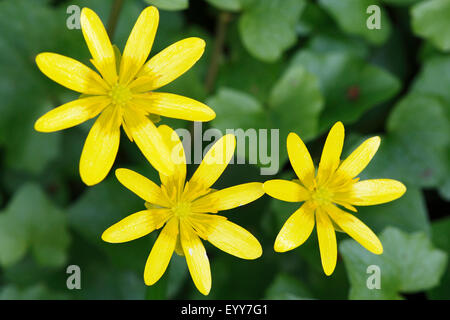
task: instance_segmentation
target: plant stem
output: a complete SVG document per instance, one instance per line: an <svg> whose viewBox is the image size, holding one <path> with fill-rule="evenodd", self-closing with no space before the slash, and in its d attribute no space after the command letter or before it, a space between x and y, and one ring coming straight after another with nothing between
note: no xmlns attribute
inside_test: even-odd
<svg viewBox="0 0 450 320"><path fill-rule="evenodd" d="M115 0L112 6L110 14L107 25L107 31L110 39L112 40L114 35L119 16L123 5L123 0Z"/></svg>
<svg viewBox="0 0 450 320"><path fill-rule="evenodd" d="M206 77L205 84L205 89L208 94L213 90L218 71L220 61L221 57L226 36L227 26L230 20L231 20L231 16L229 12L220 12L219 18L217 22L216 29L215 41L212 55L211 60Z"/></svg>

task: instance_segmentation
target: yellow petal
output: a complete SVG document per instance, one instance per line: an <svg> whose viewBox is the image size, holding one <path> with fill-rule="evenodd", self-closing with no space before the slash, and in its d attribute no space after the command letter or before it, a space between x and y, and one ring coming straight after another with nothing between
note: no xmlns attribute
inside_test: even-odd
<svg viewBox="0 0 450 320"><path fill-rule="evenodd" d="M217 180L226 168L234 153L236 142L234 135L228 134L218 140L207 153L199 166L193 175L189 183L195 185L203 186L205 188L211 187Z"/></svg>
<svg viewBox="0 0 450 320"><path fill-rule="evenodd" d="M191 37L177 42L169 46L153 57L143 66L138 76L144 76L148 80L139 88L139 92L143 92L157 89L171 82L183 74L195 64L203 54L206 42L199 38Z"/></svg>
<svg viewBox="0 0 450 320"><path fill-rule="evenodd" d="M315 174L315 170L313 162L310 154L307 149L305 145L299 136L292 132L288 134L287 143L287 149L290 162L296 174L302 183L307 187L312 187Z"/></svg>
<svg viewBox="0 0 450 320"><path fill-rule="evenodd" d="M309 191L302 186L298 183L292 181L277 179L272 180L264 182L264 191L269 195L274 198L285 201L290 202L299 202L307 200L310 196Z"/></svg>
<svg viewBox="0 0 450 320"><path fill-rule="evenodd" d="M176 244L175 249L175 253L180 256L183 256L184 258L184 254L180 239L180 236L178 235Z"/></svg>
<svg viewBox="0 0 450 320"><path fill-rule="evenodd" d="M342 176L352 178L356 177L359 173L363 171L364 169L369 163L377 151L379 147L380 143L380 137L376 136L366 140L359 146L342 162L337 171L335 175Z"/></svg>
<svg viewBox="0 0 450 320"><path fill-rule="evenodd" d="M326 275L328 276L332 274L335 268L337 260L337 244L336 240L335 231L331 221L327 214L319 208L316 211L317 233L318 237L320 252L323 269Z"/></svg>
<svg viewBox="0 0 450 320"><path fill-rule="evenodd" d="M162 184L167 186L173 180L174 184L180 188L184 184L186 177L186 159L183 146L181 141L177 133L171 128L166 125L162 125L157 128L160 134L170 153L169 159L173 162L174 168L173 174L169 176L165 175L160 172L160 179Z"/></svg>
<svg viewBox="0 0 450 320"><path fill-rule="evenodd" d="M35 124L35 130L42 132L52 132L72 127L82 123L98 115L110 102L109 100L102 96L94 96L75 100L60 106L48 112L37 120Z"/></svg>
<svg viewBox="0 0 450 320"><path fill-rule="evenodd" d="M215 118L215 112L210 108L204 104L193 99L178 95L169 93L152 92L145 94L136 94L133 98L133 102L148 113L157 114L166 117L181 119L192 121L209 121Z"/></svg>
<svg viewBox="0 0 450 320"><path fill-rule="evenodd" d="M159 14L157 9L153 6L149 6L141 12L130 34L125 46L120 65L120 83L126 84L133 79L133 78L141 68L148 57L153 44L159 21Z"/></svg>
<svg viewBox="0 0 450 320"><path fill-rule="evenodd" d="M289 217L278 234L274 246L274 250L278 252L285 252L296 248L305 242L309 237L314 227L314 209L309 206L308 203L305 203L296 211Z"/></svg>
<svg viewBox="0 0 450 320"><path fill-rule="evenodd" d="M254 201L264 195L263 184L258 182L252 182L234 186L210 193L205 196L200 198L192 203L191 208L192 212L215 212L223 210L226 210L242 206Z"/></svg>
<svg viewBox="0 0 450 320"><path fill-rule="evenodd" d="M240 258L245 259L256 259L262 255L262 247L256 238L249 232L240 226L220 217L212 215L203 215L207 216L211 219L203 219L201 220L193 218L191 220L195 229L198 224L203 224L207 223L207 226L199 226L200 228L204 228L207 230L205 235L207 240L215 246L223 251Z"/></svg>
<svg viewBox="0 0 450 320"><path fill-rule="evenodd" d="M336 204L340 205L345 208L351 211L356 212L357 212L357 209L353 206L348 203L348 202L337 200L334 198L333 198L332 202Z"/></svg>
<svg viewBox="0 0 450 320"><path fill-rule="evenodd" d="M354 239L359 243L365 248L371 252L375 254L380 254L384 251L381 243L377 236L362 222L354 216L344 211L333 205L329 205L326 209L327 212L334 221L340 228Z"/></svg>
<svg viewBox="0 0 450 320"><path fill-rule="evenodd" d="M116 176L120 183L144 200L152 204L155 204L164 207L171 207L167 200L163 195L161 191L160 187L150 180L140 174L128 169L120 168L115 171Z"/></svg>
<svg viewBox="0 0 450 320"><path fill-rule="evenodd" d="M161 227L167 220L171 214L168 209L154 209L150 210L145 210L132 214L113 225L103 232L102 237L103 241L111 243L122 243L140 238Z"/></svg>
<svg viewBox="0 0 450 320"><path fill-rule="evenodd" d="M331 129L328 135L323 149L321 158L318 169L317 175L317 179L319 184L327 180L335 171L338 167L340 163L340 158L342 151L344 140L345 131L342 122L337 122Z"/></svg>
<svg viewBox="0 0 450 320"><path fill-rule="evenodd" d="M106 94L107 90L107 85L97 73L85 65L71 58L53 53L44 52L36 56L36 63L40 70L49 78L65 87L78 92L86 94L99 95Z"/></svg>
<svg viewBox="0 0 450 320"><path fill-rule="evenodd" d="M189 270L193 281L198 290L204 295L208 295L211 288L211 274L209 261L204 247L200 239L187 221L182 220L180 223L180 239Z"/></svg>
<svg viewBox="0 0 450 320"><path fill-rule="evenodd" d="M166 270L174 251L176 244L178 236L178 219L172 218L166 225L161 232L158 237L153 247L147 260L144 272L144 280L146 285L152 285L159 280Z"/></svg>
<svg viewBox="0 0 450 320"><path fill-rule="evenodd" d="M83 8L80 17L80 22L83 35L96 66L106 81L111 85L115 83L117 79L117 74L114 50L103 24L97 14L89 8Z"/></svg>
<svg viewBox="0 0 450 320"><path fill-rule="evenodd" d="M349 199L348 201L352 204L358 206L366 206L380 204L392 201L401 197L406 191L406 187L400 182L395 180L387 179L375 179L362 181L356 183L352 186L352 190L348 194Z"/></svg>
<svg viewBox="0 0 450 320"><path fill-rule="evenodd" d="M145 115L130 108L124 110L123 117L129 132L137 145L143 154L156 170L166 175L170 175L173 173L174 167L172 162L167 160L170 156L169 150L159 132L151 120L146 117Z"/></svg>
<svg viewBox="0 0 450 320"><path fill-rule="evenodd" d="M120 116L117 108L110 106L103 111L92 127L85 142L81 156L79 169L81 177L84 183L90 186L101 182L109 172L114 162L118 150L120 139Z"/></svg>

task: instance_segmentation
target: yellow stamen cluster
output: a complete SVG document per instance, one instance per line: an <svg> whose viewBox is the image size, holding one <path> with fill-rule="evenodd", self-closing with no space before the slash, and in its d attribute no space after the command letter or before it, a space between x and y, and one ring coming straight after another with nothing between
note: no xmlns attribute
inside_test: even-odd
<svg viewBox="0 0 450 320"><path fill-rule="evenodd" d="M122 107L126 106L129 101L131 100L132 96L130 89L126 86L121 85L118 83L114 84L111 89L108 94L108 95L111 99L112 104Z"/></svg>
<svg viewBox="0 0 450 320"><path fill-rule="evenodd" d="M318 205L324 205L332 202L333 194L331 190L326 187L320 186L315 186L313 190L311 192L310 190L311 196L311 200Z"/></svg>
<svg viewBox="0 0 450 320"><path fill-rule="evenodd" d="M179 201L181 202L177 202L171 209L173 213L175 216L176 217L180 219L187 217L191 212L191 203L186 201Z"/></svg>

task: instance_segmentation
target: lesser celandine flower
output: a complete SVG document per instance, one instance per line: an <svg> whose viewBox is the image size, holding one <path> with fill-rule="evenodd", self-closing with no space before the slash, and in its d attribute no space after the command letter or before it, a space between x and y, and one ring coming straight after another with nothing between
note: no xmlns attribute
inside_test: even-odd
<svg viewBox="0 0 450 320"><path fill-rule="evenodd" d="M335 230L347 233L369 251L375 254L379 254L383 252L382 244L374 233L357 218L340 207L356 212L355 206L369 206L389 202L402 196L406 190L405 186L398 181L387 179L379 179L359 181L356 177L368 164L378 149L380 142L380 137L369 138L356 149L341 163L340 158L344 140L344 128L342 122L337 122L330 131L325 143L316 175L312 159L304 143L295 133L290 133L287 139L287 148L290 161L298 179L293 181L281 180L271 180L264 183L264 189L270 196L284 201L295 202L304 202L301 207L290 216L277 236L274 246L275 251L280 252L291 250L301 245L310 236L315 224L317 232L323 269L326 275L331 275L335 268L337 257L337 246L335 234Z"/></svg>
<svg viewBox="0 0 450 320"><path fill-rule="evenodd" d="M102 238L105 242L119 243L137 239L155 230L163 227L151 251L145 266L144 278L146 285L151 285L158 281L165 271L174 252L184 255L192 278L199 291L206 296L209 292L211 287L211 275L209 261L201 239L206 240L225 252L244 259L255 259L262 255L262 249L257 239L243 228L229 221L225 217L211 213L234 208L254 201L264 194L262 183L246 183L217 191L210 188L223 172L233 155L235 147L235 136L226 135L216 142L208 152L190 180L186 183L186 161L181 142L173 130L163 125L158 128L170 149L174 151L170 160L174 163L175 171L170 175L160 174L161 187L136 172L126 169L116 169L116 176L122 184L146 201L147 209L133 214L110 227L103 233Z"/></svg>
<svg viewBox="0 0 450 320"><path fill-rule="evenodd" d="M158 115L195 121L209 121L215 117L214 111L200 102L174 94L155 92L149 92L167 84L186 72L203 54L205 42L198 38L188 38L177 42L162 51L146 62L152 46L159 20L158 10L154 7L147 7L140 15L131 32L122 55L113 47L100 19L91 9L83 8L80 19L82 32L92 57L91 61L100 75L85 65L73 59L54 53L42 53L37 56L36 62L40 70L51 79L72 90L82 93L80 98L52 110L37 120L35 130L43 132L52 132L75 126L99 115L87 137L80 160L80 176L87 185L93 185L103 180L113 165L118 150L120 137L120 127L122 126L130 140L134 141L151 164L159 171L170 174L174 169L171 163L164 160L169 157L169 152L151 119Z"/></svg>

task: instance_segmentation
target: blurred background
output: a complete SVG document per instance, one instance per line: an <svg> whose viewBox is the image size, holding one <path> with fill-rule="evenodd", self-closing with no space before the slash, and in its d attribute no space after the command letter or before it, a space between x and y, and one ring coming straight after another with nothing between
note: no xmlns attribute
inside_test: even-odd
<svg viewBox="0 0 450 320"><path fill-rule="evenodd" d="M94 1L0 0L0 299L374 299L450 299L450 276L447 258L450 247L450 45L450 1L446 0L155 0ZM407 185L408 191L402 198L391 203L372 207L361 207L356 215L379 235L385 250L382 256L371 255L346 235L338 233L339 254L337 268L332 276L326 277L322 270L315 231L304 245L282 255L273 251L273 241L285 220L298 206L272 199L266 195L252 204L222 213L232 221L251 231L263 244L264 255L256 261L246 261L228 255L205 242L211 264L213 283L210 295L205 298L196 290L188 273L184 258L174 255L166 273L156 285L147 288L142 280L145 262L158 232L132 242L114 245L102 242L99 236L106 228L126 216L143 208L143 201L119 184L112 173L101 184L87 188L78 175L78 164L84 141L93 121L56 133L44 134L33 131L35 120L50 109L77 98L77 94L53 82L40 73L34 62L36 54L47 51L63 54L89 65L89 53L80 29L69 29L66 24L74 11L67 12L69 6L90 7L100 16L121 51L141 10L150 3L160 8L160 23L151 56L174 42L189 36L202 37L206 42L206 53L190 71L160 91L181 94L207 103L217 112L217 118L202 128L280 128L280 172L275 176L261 176L258 165L230 165L217 184L219 188L252 181L263 181L277 177L288 178L294 175L287 159L285 141L288 132L297 132L307 144L317 164L326 134L335 121L343 121L346 130L344 157L365 138L375 135L383 137L380 149L361 177L398 179ZM158 182L158 176L136 147L123 136L114 169L120 167L131 168ZM66 285L68 265L78 265L81 270L81 290L69 290ZM381 289L369 290L366 284L370 264L381 268ZM380 29L368 29L366 22L372 14L365 11L374 4L380 8ZM191 128L192 123L162 118L161 122L176 128ZM187 168L191 174L196 166Z"/></svg>

